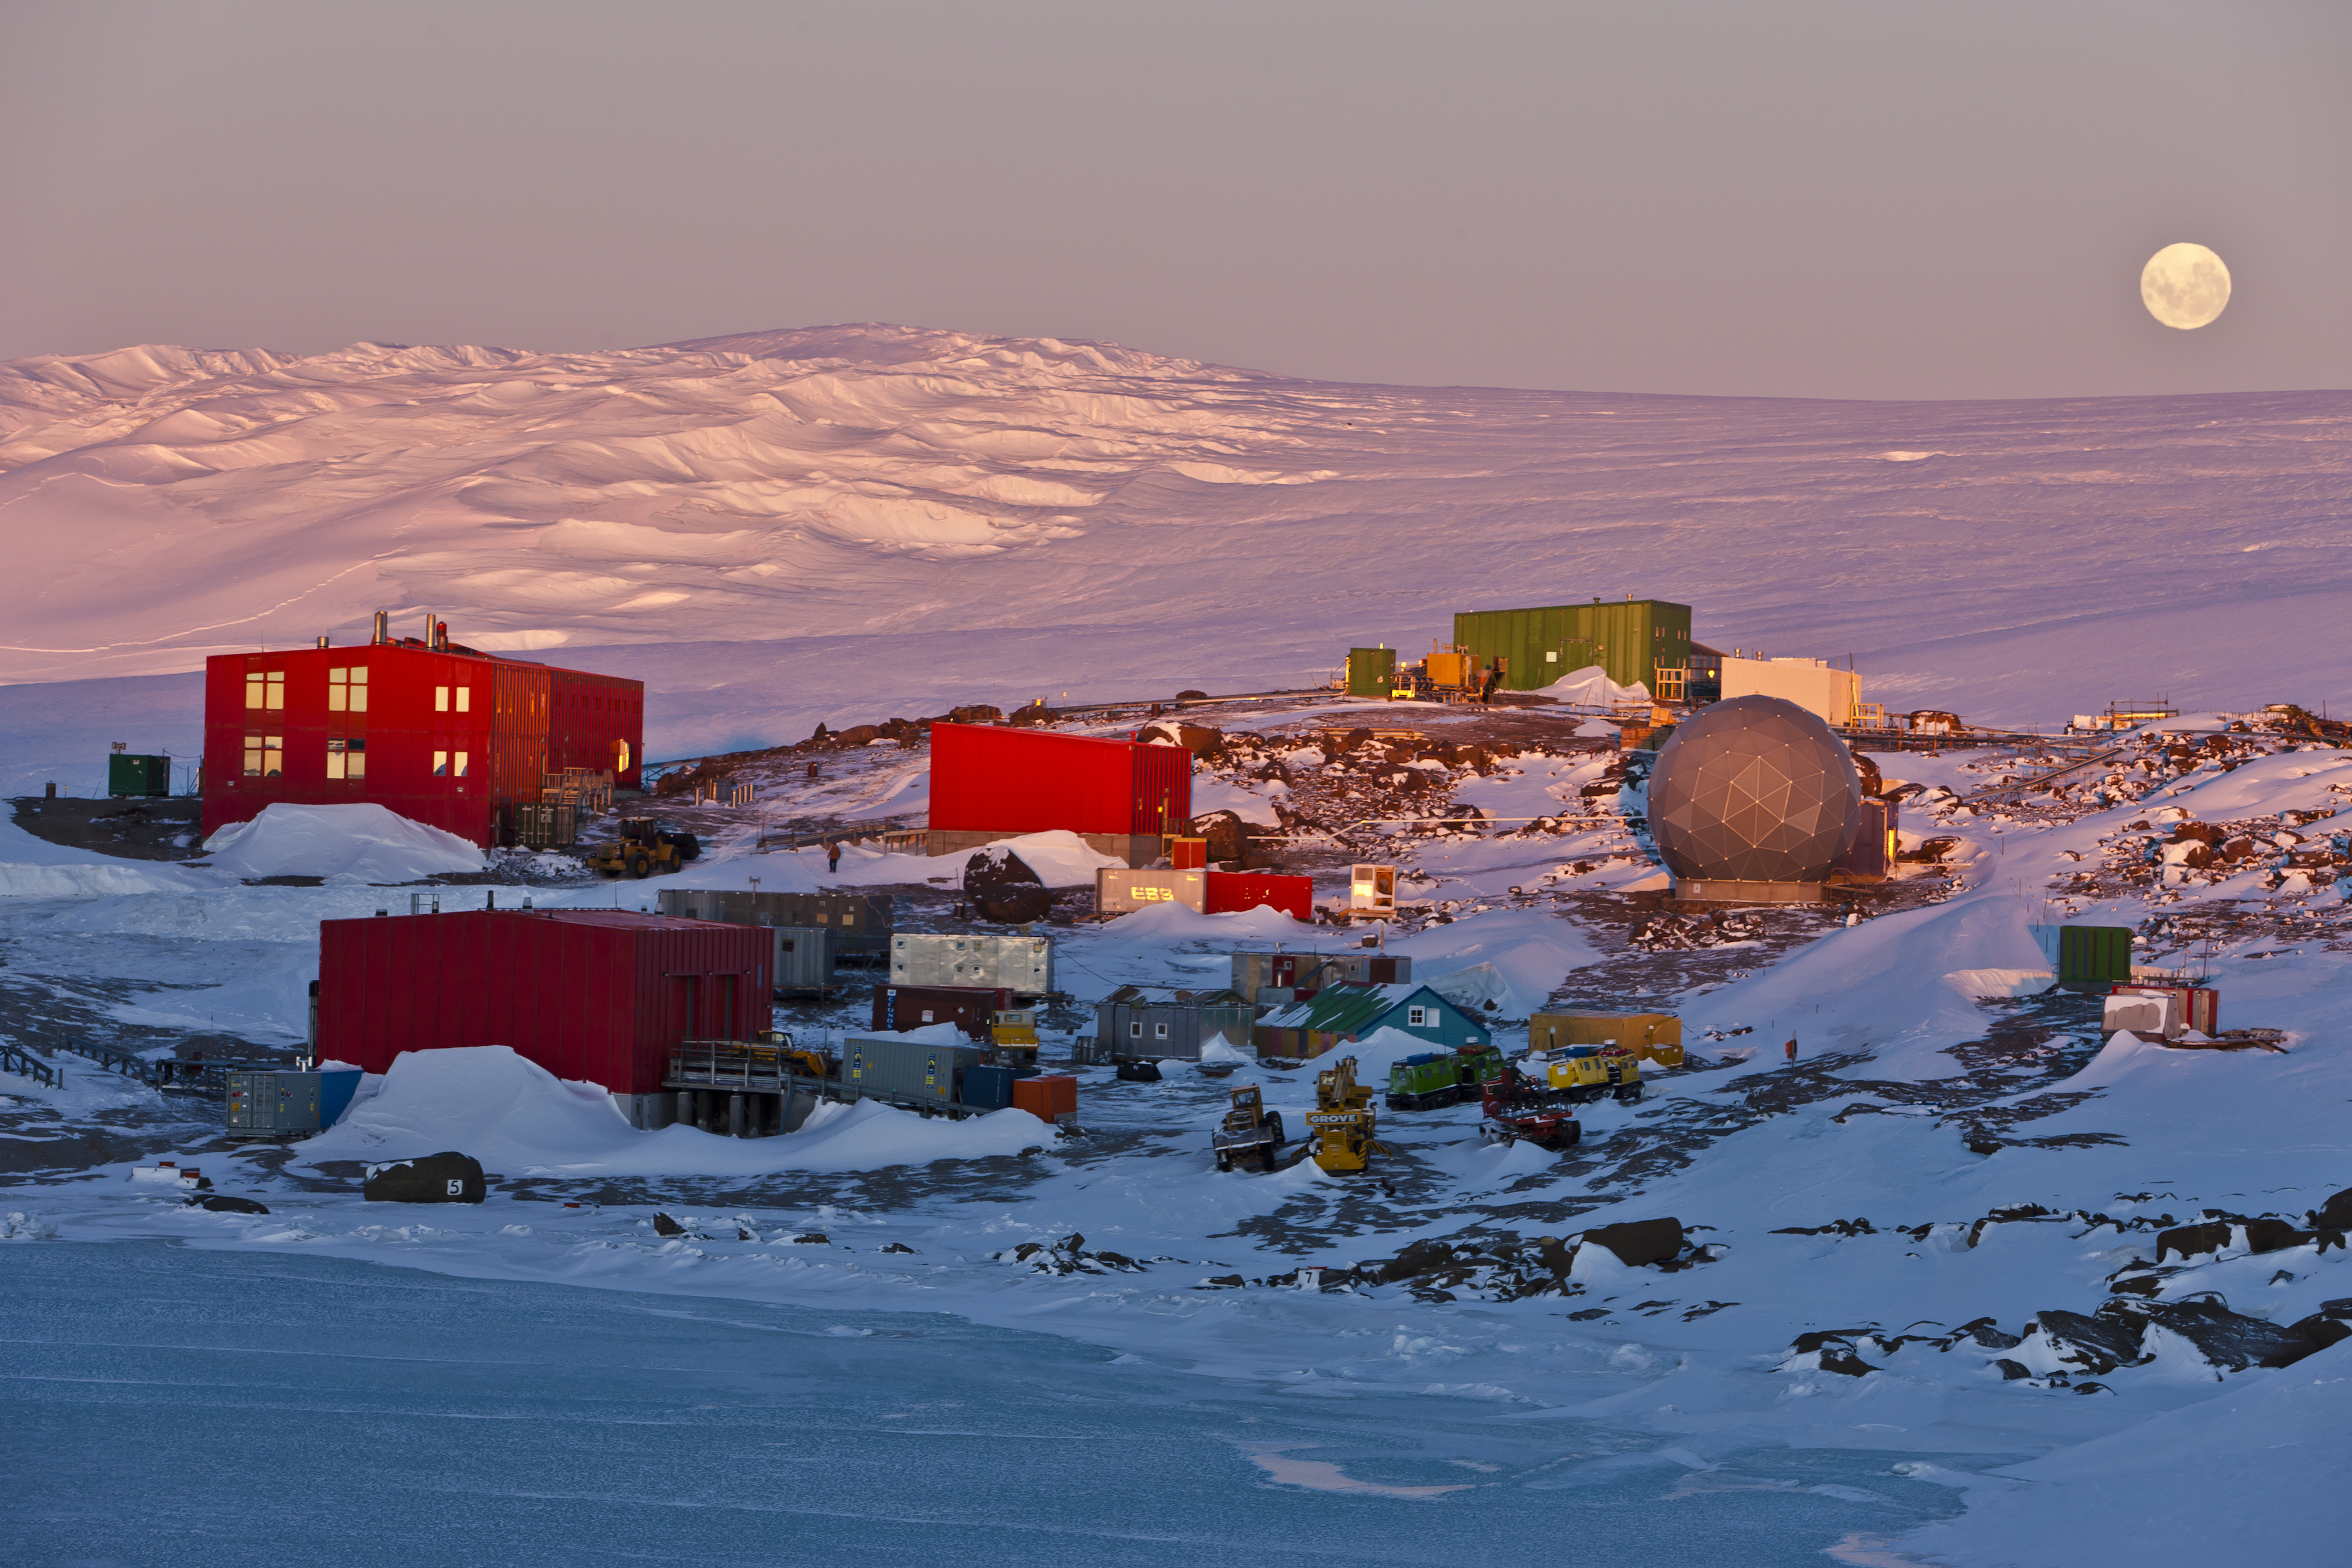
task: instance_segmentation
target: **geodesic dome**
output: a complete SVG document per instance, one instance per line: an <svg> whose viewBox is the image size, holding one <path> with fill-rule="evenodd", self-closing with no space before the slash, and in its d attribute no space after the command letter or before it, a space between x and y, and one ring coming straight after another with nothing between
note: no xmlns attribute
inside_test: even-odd
<svg viewBox="0 0 2352 1568"><path fill-rule="evenodd" d="M1859 823L1860 787L1857 771L1845 747L1818 716L1785 699L1751 695L1712 704L1677 726L1654 764L1648 792L1648 821L1661 856L1678 882L1788 883L1821 883L1851 842Z"/></svg>

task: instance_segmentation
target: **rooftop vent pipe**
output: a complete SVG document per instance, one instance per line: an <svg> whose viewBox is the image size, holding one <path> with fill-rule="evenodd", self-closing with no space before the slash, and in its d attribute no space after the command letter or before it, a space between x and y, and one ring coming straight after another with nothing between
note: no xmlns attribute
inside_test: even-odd
<svg viewBox="0 0 2352 1568"><path fill-rule="evenodd" d="M380 610L374 613L372 642L375 644L383 644L390 640L388 625L388 612Z"/></svg>

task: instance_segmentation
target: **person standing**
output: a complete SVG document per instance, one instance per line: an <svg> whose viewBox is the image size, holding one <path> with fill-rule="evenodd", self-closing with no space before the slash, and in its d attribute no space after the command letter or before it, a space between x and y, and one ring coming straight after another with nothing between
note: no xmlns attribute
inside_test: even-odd
<svg viewBox="0 0 2352 1568"><path fill-rule="evenodd" d="M1786 1043L1784 1048L1787 1062L1791 1065L1796 1061L1798 1054L1798 1041L1792 1037Z"/></svg>
<svg viewBox="0 0 2352 1568"><path fill-rule="evenodd" d="M839 841L832 841L827 843L828 873L837 874L841 853L841 845ZM1793 1059L1793 1041L1790 1049Z"/></svg>

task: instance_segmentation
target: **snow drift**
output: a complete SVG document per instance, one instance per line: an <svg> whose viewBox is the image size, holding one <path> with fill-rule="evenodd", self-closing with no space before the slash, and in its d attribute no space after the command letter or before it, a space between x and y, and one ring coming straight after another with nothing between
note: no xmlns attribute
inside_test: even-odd
<svg viewBox="0 0 2352 1568"><path fill-rule="evenodd" d="M336 1126L298 1145L303 1158L386 1160L451 1149L471 1155L497 1176L755 1176L787 1170L857 1171L939 1160L1013 1155L1052 1140L1053 1130L1025 1111L1006 1110L959 1122L927 1118L872 1102L820 1104L800 1130L782 1137L742 1141L677 1125L649 1134L632 1128L600 1085L560 1080L502 1045L404 1052L395 1058L375 1093L359 1101Z"/></svg>
<svg viewBox="0 0 2352 1568"><path fill-rule="evenodd" d="M481 870L486 862L480 849L454 834L412 821L379 804L301 805L273 802L252 821L222 828L205 841L212 868L246 879L293 875L316 876L344 883L397 883Z"/></svg>

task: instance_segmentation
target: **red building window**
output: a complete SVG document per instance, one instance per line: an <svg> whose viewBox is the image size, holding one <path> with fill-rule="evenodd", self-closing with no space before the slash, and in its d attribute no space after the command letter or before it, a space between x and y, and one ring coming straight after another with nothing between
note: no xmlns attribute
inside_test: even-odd
<svg viewBox="0 0 2352 1568"><path fill-rule="evenodd" d="M347 738L331 737L327 742L326 775L329 779L361 779L365 777L366 742L364 738ZM363 687L360 694L364 698Z"/></svg>
<svg viewBox="0 0 2352 1568"><path fill-rule="evenodd" d="M244 772L247 777L280 777L283 771L283 737L272 735L248 734L244 740Z"/></svg>
<svg viewBox="0 0 2352 1568"><path fill-rule="evenodd" d="M368 669L363 666L352 667L331 667L329 671L328 711L363 713L368 711Z"/></svg>
<svg viewBox="0 0 2352 1568"><path fill-rule="evenodd" d="M247 674L246 707L249 710L282 710L285 706L285 673L281 671L268 672L251 670Z"/></svg>

